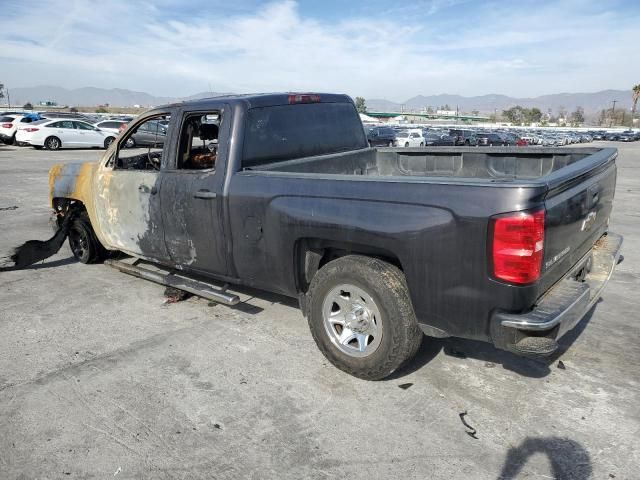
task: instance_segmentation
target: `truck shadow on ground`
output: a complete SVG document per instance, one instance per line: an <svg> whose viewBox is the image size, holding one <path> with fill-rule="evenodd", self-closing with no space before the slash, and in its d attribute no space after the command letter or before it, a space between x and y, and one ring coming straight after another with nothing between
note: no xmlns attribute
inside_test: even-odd
<svg viewBox="0 0 640 480"><path fill-rule="evenodd" d="M35 270L51 268L69 265L74 264L79 262L75 257L72 256L67 258L51 261L47 261L38 263L22 269L23 270Z"/></svg>
<svg viewBox="0 0 640 480"><path fill-rule="evenodd" d="M586 328L590 321L597 305L603 299L599 299L576 326L559 340L559 348L552 356L541 358L527 358L496 348L488 342L469 340L453 337L441 339L425 336L419 350L414 359L402 368L384 380L391 380L398 379L420 370L433 360L442 351L445 355L464 361L469 358L482 361L492 366L497 365L523 376L533 378L543 378L550 374L554 365L573 344ZM293 308L299 308L297 299L244 286L234 286L233 290L248 297L232 308L248 314L257 314L265 310L255 303L266 302L273 304L278 304Z"/></svg>
<svg viewBox="0 0 640 480"><path fill-rule="evenodd" d="M519 446L509 448L502 468L497 480L510 480L518 478L520 473L524 470L530 458L536 454L545 454L551 466L552 479L580 480L592 478L592 467L589 453L581 444L571 439L558 437L527 437ZM532 472L528 472L523 475L527 476Z"/></svg>
<svg viewBox="0 0 640 480"><path fill-rule="evenodd" d="M491 344L486 342L462 339L453 337L441 339L429 337L425 337L418 353L411 362L388 378L388 380L397 379L418 371L431 361L442 351L446 355L464 361L469 358L482 361L492 366L499 365L520 375L532 378L543 378L550 374L555 364L572 345L586 328L595 312L596 304L602 302L601 298L589 311L576 327L563 336L558 342L559 348L555 353L547 357L539 358L530 358L519 356L510 352L498 349Z"/></svg>

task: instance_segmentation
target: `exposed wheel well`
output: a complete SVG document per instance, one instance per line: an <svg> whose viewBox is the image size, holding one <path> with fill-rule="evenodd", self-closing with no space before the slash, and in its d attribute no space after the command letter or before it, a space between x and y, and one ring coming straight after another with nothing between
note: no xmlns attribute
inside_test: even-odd
<svg viewBox="0 0 640 480"><path fill-rule="evenodd" d="M306 293L311 282L317 271L327 263L338 258L348 255L355 254L378 258L391 264L403 271L401 263L397 256L392 252L382 248L349 242L343 242L312 238L299 239L296 244L295 267L297 288L300 293Z"/></svg>
<svg viewBox="0 0 640 480"><path fill-rule="evenodd" d="M81 201L73 199L61 197L57 197L52 200L52 205L57 217L56 221L59 227L62 220L67 213L72 209L78 211L78 212L87 211L85 205Z"/></svg>

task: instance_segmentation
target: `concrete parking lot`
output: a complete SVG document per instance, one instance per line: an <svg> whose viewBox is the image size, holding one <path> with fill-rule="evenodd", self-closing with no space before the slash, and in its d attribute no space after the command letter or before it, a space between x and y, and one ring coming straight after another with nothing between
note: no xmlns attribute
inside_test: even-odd
<svg viewBox="0 0 640 480"><path fill-rule="evenodd" d="M56 256L27 270L0 273L0 478L251 478L530 479L640 479L640 210L640 141L632 144L605 144L619 147L617 196L610 228L625 236L624 256L601 300L579 326L562 340L563 352L544 362L520 358L481 343L451 339L426 339L415 362L386 381L368 382L353 378L332 367L317 350L295 301L279 296L242 289L242 303L234 309L195 298L175 304L164 304L163 287L120 273L104 265L84 265L74 262L67 244ZM2 145L0 149L0 257L25 240L50 237L47 170L56 162L98 159L102 151L41 151ZM477 430L476 439L469 435L458 414L467 411L465 420Z"/></svg>

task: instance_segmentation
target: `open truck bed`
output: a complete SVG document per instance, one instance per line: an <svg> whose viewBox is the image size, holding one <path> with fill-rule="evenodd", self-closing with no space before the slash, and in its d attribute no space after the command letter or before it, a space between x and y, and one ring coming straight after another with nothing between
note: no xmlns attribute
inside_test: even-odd
<svg viewBox="0 0 640 480"><path fill-rule="evenodd" d="M425 148L389 148L371 149L284 161L251 167L251 170L279 172L338 175L360 175L370 177L423 177L428 180L451 178L468 180L511 181L517 180L540 181L565 168L588 158L588 162L584 162L579 166L589 169L616 154L615 149L589 148L529 148L503 147L480 148L472 147L429 147ZM565 177L571 173L565 171L561 177Z"/></svg>

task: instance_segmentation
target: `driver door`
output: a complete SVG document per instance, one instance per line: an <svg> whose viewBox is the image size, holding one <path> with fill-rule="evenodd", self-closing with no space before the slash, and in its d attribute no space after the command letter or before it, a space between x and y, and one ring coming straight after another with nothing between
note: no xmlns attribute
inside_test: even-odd
<svg viewBox="0 0 640 480"><path fill-rule="evenodd" d="M165 244L160 199L160 192L162 188L162 171L169 147L164 136L155 144L151 140L149 146L144 147L126 148L127 140L150 122L154 122L161 118L171 118L169 125L169 133L173 124L172 108L165 112L152 114L138 121L109 151L107 163L102 166L97 176L95 202L96 211L101 230L106 238L108 245L135 256L167 263L169 258Z"/></svg>

